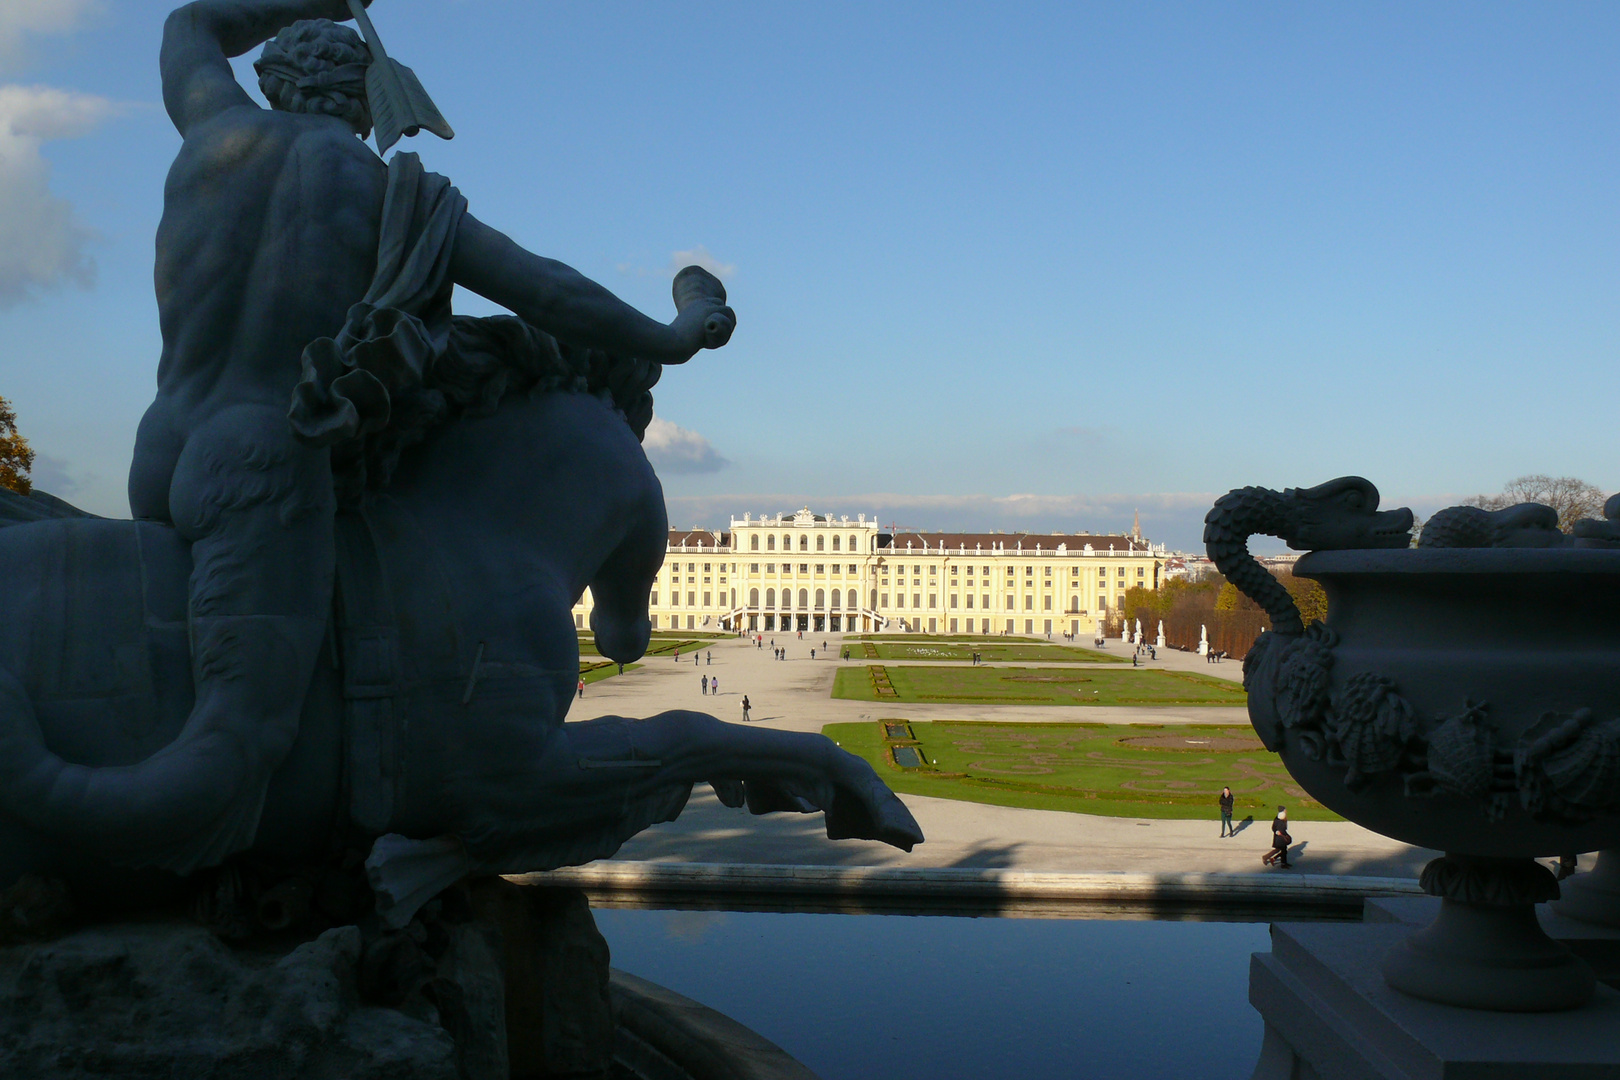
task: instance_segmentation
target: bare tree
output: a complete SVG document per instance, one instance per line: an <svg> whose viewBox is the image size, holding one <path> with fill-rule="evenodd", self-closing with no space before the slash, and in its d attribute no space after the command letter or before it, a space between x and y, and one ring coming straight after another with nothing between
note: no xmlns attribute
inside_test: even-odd
<svg viewBox="0 0 1620 1080"><path fill-rule="evenodd" d="M1538 503L1552 507L1557 511L1559 528L1567 533L1576 521L1586 518L1601 518L1606 495L1600 488L1574 477L1553 477L1542 474L1532 474L1517 478L1506 485L1498 495L1478 495L1466 500L1463 504L1494 510L1528 502Z"/></svg>

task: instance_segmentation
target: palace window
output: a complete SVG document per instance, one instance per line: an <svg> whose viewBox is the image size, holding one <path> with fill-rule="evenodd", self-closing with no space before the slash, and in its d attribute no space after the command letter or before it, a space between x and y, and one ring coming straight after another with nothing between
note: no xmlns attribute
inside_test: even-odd
<svg viewBox="0 0 1620 1080"><path fill-rule="evenodd" d="M767 537L767 550L775 551L775 537L773 535Z"/></svg>
<svg viewBox="0 0 1620 1080"><path fill-rule="evenodd" d="M836 552L841 550L840 543L841 538L835 534L832 539L832 550Z"/></svg>
<svg viewBox="0 0 1620 1080"><path fill-rule="evenodd" d="M972 566L968 566L965 571L968 576L972 576L974 573L974 569Z"/></svg>
<svg viewBox="0 0 1620 1080"><path fill-rule="evenodd" d="M855 534L850 534L848 541L848 550L853 552L857 550L857 538Z"/></svg>
<svg viewBox="0 0 1620 1080"><path fill-rule="evenodd" d="M706 575L703 579L703 584L711 584L711 577Z"/></svg>
<svg viewBox="0 0 1620 1080"><path fill-rule="evenodd" d="M1006 599L1006 610L1015 610L1016 607L1015 602L1015 596L1012 594L1007 594Z"/></svg>
<svg viewBox="0 0 1620 1080"><path fill-rule="evenodd" d="M768 574L772 574L776 573L776 564L766 564L765 571Z"/></svg>
<svg viewBox="0 0 1620 1080"><path fill-rule="evenodd" d="M766 590L766 594L765 606L769 608L776 606L775 599L775 590L770 588Z"/></svg>
<svg viewBox="0 0 1620 1080"><path fill-rule="evenodd" d="M815 569L815 573L822 576L825 572L825 564L816 564Z"/></svg>
<svg viewBox="0 0 1620 1080"><path fill-rule="evenodd" d="M1047 611L1052 611L1052 597L1050 595L1043 597L1043 609Z"/></svg>
<svg viewBox="0 0 1620 1080"><path fill-rule="evenodd" d="M1033 610L1033 595L1026 595L1024 607L1026 611L1029 610Z"/></svg>
<svg viewBox="0 0 1620 1080"><path fill-rule="evenodd" d="M799 545L799 550L804 551L808 551L808 536L801 534Z"/></svg>
<svg viewBox="0 0 1620 1080"><path fill-rule="evenodd" d="M799 573L803 574L807 574L809 570L809 564L799 564Z"/></svg>
<svg viewBox="0 0 1620 1080"><path fill-rule="evenodd" d="M816 551L825 551L825 536L819 534L816 538Z"/></svg>
<svg viewBox="0 0 1620 1080"><path fill-rule="evenodd" d="M706 574L711 572L711 564L703 564L703 570Z"/></svg>
<svg viewBox="0 0 1620 1080"><path fill-rule="evenodd" d="M950 607L954 609L958 607L958 594L950 594Z"/></svg>
<svg viewBox="0 0 1620 1080"><path fill-rule="evenodd" d="M981 607L986 610L990 609L990 594L985 594L981 596ZM969 605L971 607L971 601Z"/></svg>
<svg viewBox="0 0 1620 1080"><path fill-rule="evenodd" d="M688 563L686 569L688 574L695 573L696 569L696 565L692 563Z"/></svg>
<svg viewBox="0 0 1620 1080"><path fill-rule="evenodd" d="M759 538L757 533L750 536L750 550L757 551L759 550Z"/></svg>
<svg viewBox="0 0 1620 1080"><path fill-rule="evenodd" d="M1098 571L1099 578L1107 578L1107 567L1101 567Z"/></svg>
<svg viewBox="0 0 1620 1080"><path fill-rule="evenodd" d="M759 590L755 588L749 591L749 607L759 607Z"/></svg>
<svg viewBox="0 0 1620 1080"><path fill-rule="evenodd" d="M921 598L920 594L912 594L912 604L913 608L919 608L922 606L920 602Z"/></svg>
<svg viewBox="0 0 1620 1080"><path fill-rule="evenodd" d="M850 588L847 592L847 607L855 610L858 606L857 591Z"/></svg>
<svg viewBox="0 0 1620 1080"><path fill-rule="evenodd" d="M792 536L788 534L784 534L782 538L783 550L789 552L792 548Z"/></svg>
<svg viewBox="0 0 1620 1080"><path fill-rule="evenodd" d="M687 606L696 606L696 593L693 591L687 591Z"/></svg>
<svg viewBox="0 0 1620 1080"><path fill-rule="evenodd" d="M847 564L847 575L856 575L858 571L856 564Z"/></svg>
<svg viewBox="0 0 1620 1080"><path fill-rule="evenodd" d="M659 602L659 591L655 589L651 591L649 602L650 606L657 606Z"/></svg>
<svg viewBox="0 0 1620 1080"><path fill-rule="evenodd" d="M754 563L749 565L749 572L756 574L760 572L760 564Z"/></svg>
<svg viewBox="0 0 1620 1080"><path fill-rule="evenodd" d="M974 606L974 595L970 593L966 595L966 607L971 610Z"/></svg>
<svg viewBox="0 0 1620 1080"><path fill-rule="evenodd" d="M1032 565L1026 565L1025 569L1026 577L1033 576L1034 566Z"/></svg>
<svg viewBox="0 0 1620 1080"><path fill-rule="evenodd" d="M880 582L883 585L887 586L890 582L888 577L883 577Z"/></svg>
<svg viewBox="0 0 1620 1080"><path fill-rule="evenodd" d="M703 592L703 605L706 607L712 606L712 594L709 592Z"/></svg>
<svg viewBox="0 0 1620 1080"><path fill-rule="evenodd" d="M930 576L936 576L938 571L937 565L929 565L929 572Z"/></svg>
<svg viewBox="0 0 1620 1080"><path fill-rule="evenodd" d="M888 607L888 593L881 594L881 604L878 606L884 607Z"/></svg>
<svg viewBox="0 0 1620 1080"><path fill-rule="evenodd" d="M807 609L809 606L808 601L809 597L808 590L801 588L798 593L798 607L801 609Z"/></svg>
<svg viewBox="0 0 1620 1080"><path fill-rule="evenodd" d="M836 610L841 607L841 592L837 589L833 589L830 596L831 602L831 607Z"/></svg>
<svg viewBox="0 0 1620 1080"><path fill-rule="evenodd" d="M1052 570L1051 566L1045 566L1044 569L1044 576L1048 578L1052 577Z"/></svg>
<svg viewBox="0 0 1620 1080"><path fill-rule="evenodd" d="M815 592L815 609L820 610L825 607L825 593L823 589L817 589Z"/></svg>
<svg viewBox="0 0 1620 1080"><path fill-rule="evenodd" d="M1139 566L1137 569L1137 577L1142 579L1145 575L1145 568Z"/></svg>

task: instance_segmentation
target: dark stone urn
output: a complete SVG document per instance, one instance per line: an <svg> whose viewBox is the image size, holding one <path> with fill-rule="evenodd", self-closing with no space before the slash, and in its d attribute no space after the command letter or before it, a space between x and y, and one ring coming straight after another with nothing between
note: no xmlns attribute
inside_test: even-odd
<svg viewBox="0 0 1620 1080"><path fill-rule="evenodd" d="M1558 532L1551 508L1528 505L1492 513L1464 506L1436 514L1414 549L1409 510L1378 511L1377 489L1360 478L1345 478L1307 490L1238 489L1218 501L1206 520L1206 545L1219 570L1270 613L1273 629L1261 635L1244 661L1253 728L1312 797L1351 820L1395 839L1448 852L1425 869L1422 887L1444 900L1437 920L1391 952L1383 968L1389 984L1414 996L1464 1007L1522 1011L1570 1009L1591 1000L1596 981L1589 967L1542 931L1533 905L1559 897L1558 882L1536 859L1620 844L1620 553L1604 535L1608 522L1581 523L1597 538L1581 541ZM1328 597L1327 619L1305 627L1286 590L1247 553L1246 538L1260 532L1311 551L1297 561L1294 574L1319 581Z"/></svg>

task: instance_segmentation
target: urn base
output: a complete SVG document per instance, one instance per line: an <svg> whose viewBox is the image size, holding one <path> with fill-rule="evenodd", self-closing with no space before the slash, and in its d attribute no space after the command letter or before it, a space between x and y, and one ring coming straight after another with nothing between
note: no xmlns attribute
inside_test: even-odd
<svg viewBox="0 0 1620 1080"><path fill-rule="evenodd" d="M1466 1008L1518 1012L1548 1012L1577 1008L1592 1001L1597 981L1590 967L1565 946L1545 935L1531 905L1497 906L1446 899L1434 924L1394 946L1383 963L1383 973L1390 987L1417 998Z"/></svg>
<svg viewBox="0 0 1620 1080"><path fill-rule="evenodd" d="M1543 931L1534 905L1557 897L1560 889L1552 874L1531 859L1498 859L1449 855L1428 864L1421 879L1424 890L1443 899L1433 924L1411 935L1390 951L1382 966L1386 981L1392 988L1424 1000L1467 1008L1519 1012L1548 1012L1577 1008L1593 1000L1597 979L1588 964Z"/></svg>

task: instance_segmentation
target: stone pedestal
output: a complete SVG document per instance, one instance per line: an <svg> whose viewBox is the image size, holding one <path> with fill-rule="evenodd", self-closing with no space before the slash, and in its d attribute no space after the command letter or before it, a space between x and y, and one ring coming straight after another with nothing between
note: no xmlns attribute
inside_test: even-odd
<svg viewBox="0 0 1620 1080"><path fill-rule="evenodd" d="M1272 952L1253 955L1249 999L1265 1020L1265 1042L1252 1080L1422 1080L1463 1077L1475 1080L1588 1080L1620 1076L1620 995L1611 984L1620 980L1620 932L1567 920L1539 908L1543 928L1590 963L1601 981L1593 1001L1582 1008L1553 1013L1515 1013L1479 1011L1421 1001L1390 988L1381 967L1388 952L1434 919L1441 901L1426 897L1370 900L1363 923L1279 923L1272 926Z"/></svg>

